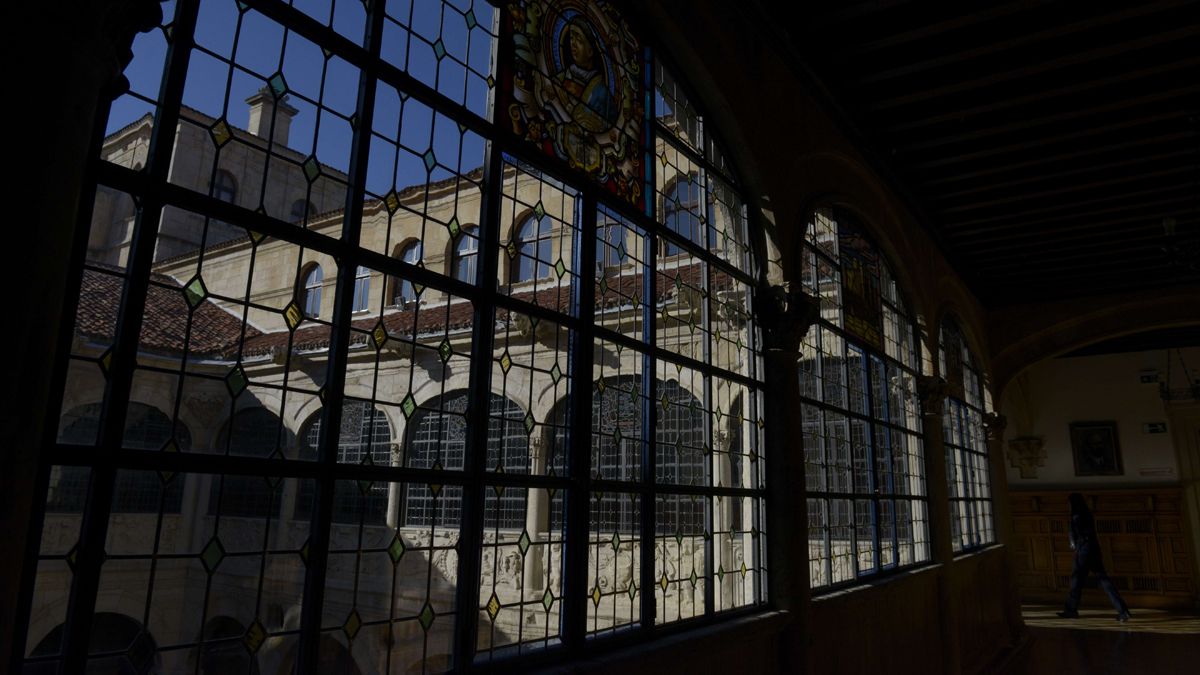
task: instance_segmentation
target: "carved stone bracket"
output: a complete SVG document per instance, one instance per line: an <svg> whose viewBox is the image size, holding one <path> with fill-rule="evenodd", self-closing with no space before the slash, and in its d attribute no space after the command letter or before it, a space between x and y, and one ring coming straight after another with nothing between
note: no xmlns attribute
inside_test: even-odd
<svg viewBox="0 0 1200 675"><path fill-rule="evenodd" d="M560 330L559 326L550 321L533 319L523 314L510 314L512 325L522 337L533 340L544 345L551 346L555 344Z"/></svg>
<svg viewBox="0 0 1200 675"><path fill-rule="evenodd" d="M767 353L772 355L798 358L800 342L809 329L818 320L820 307L819 299L786 285L773 285L760 290L755 307L756 318L762 329Z"/></svg>
<svg viewBox="0 0 1200 675"><path fill-rule="evenodd" d="M1018 469L1021 478L1037 478L1037 468L1045 465L1047 453L1043 446L1043 439L1039 437L1022 437L1009 440L1007 456L1012 467Z"/></svg>
<svg viewBox="0 0 1200 675"><path fill-rule="evenodd" d="M994 412L983 415L983 423L987 436L989 442L998 442L1002 441L1007 424L1007 417Z"/></svg>
<svg viewBox="0 0 1200 675"><path fill-rule="evenodd" d="M923 414L927 416L942 416L944 409L944 404L948 391L948 385L945 379L938 376L919 375L917 379L917 392L921 403Z"/></svg>

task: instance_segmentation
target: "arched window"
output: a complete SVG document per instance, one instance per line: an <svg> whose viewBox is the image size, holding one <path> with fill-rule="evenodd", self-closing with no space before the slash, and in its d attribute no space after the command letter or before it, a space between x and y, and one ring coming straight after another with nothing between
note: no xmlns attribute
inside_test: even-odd
<svg viewBox="0 0 1200 675"><path fill-rule="evenodd" d="M418 294L415 286L412 281L402 277L398 277L393 280L393 304L399 306L406 306L410 303L415 302ZM397 255L403 261L412 265L417 265L422 262L423 250L422 241L414 240L402 246Z"/></svg>
<svg viewBox="0 0 1200 675"><path fill-rule="evenodd" d="M465 461L467 423L466 414L468 398L465 392L445 396L428 409L423 408L413 417L405 443L405 465L418 468L443 467L447 469L462 469ZM487 439L487 465L495 469L501 466L506 474L529 473L529 431L522 426L525 414L517 403L493 393L490 397ZM410 484L405 502L404 523L410 526L456 527L459 522L458 497L462 492L448 486L442 489L446 494L436 496L428 485ZM525 526L525 498L515 490L499 496L498 509L499 515L498 528L521 531Z"/></svg>
<svg viewBox="0 0 1200 675"><path fill-rule="evenodd" d="M943 429L946 454L946 467L950 506L952 547L957 552L979 547L995 541L986 436L983 424L985 401L981 372L958 323L952 317L944 317L941 323L939 334L939 373L947 381L948 393L944 408Z"/></svg>
<svg viewBox="0 0 1200 675"><path fill-rule="evenodd" d="M352 311L357 312L366 312L369 308L370 279L371 275L370 269L365 266L359 265L356 270L353 300Z"/></svg>
<svg viewBox="0 0 1200 675"><path fill-rule="evenodd" d="M383 410L364 402L354 401L343 405L338 447L338 462L345 464L366 464L380 466L390 466L393 443L391 427ZM380 481L364 487L340 482L335 492L333 517L335 522L382 524L386 521L388 505L388 483ZM316 459L322 420L320 409L309 417L300 434L300 452L303 459ZM312 482L302 484L297 500L296 518L308 518L312 514Z"/></svg>
<svg viewBox="0 0 1200 675"><path fill-rule="evenodd" d="M219 431L214 452L223 455L261 458L275 455L293 447L292 437L278 416L262 406L239 409ZM271 485L260 476L230 475L212 475L208 508L208 514L214 515L256 518L272 517L278 514L281 492L278 485Z"/></svg>
<svg viewBox="0 0 1200 675"><path fill-rule="evenodd" d="M851 212L835 208L820 208L813 214L806 231L803 262L805 292L821 299L821 319L807 334L801 347L802 414L808 495L811 587L831 586L929 559L927 500L925 487L923 439L915 388L919 367L917 333L886 261Z"/></svg>
<svg viewBox="0 0 1200 675"><path fill-rule="evenodd" d="M328 22L296 3L266 3L196 16L201 3L179 3L164 24L166 53L139 53L133 92L181 130L151 130L165 144L134 182L107 168L89 173L94 187L125 191L165 227L134 228L130 251L157 251L157 236L197 230L167 266L132 265L112 275L116 288L130 288L135 306L106 318L108 334L128 337L154 330L192 350L173 366L161 353L136 353L95 339L63 340L62 363L117 397L144 391L205 421L212 458L194 508L169 521L173 536L147 537L105 594L143 592L184 541L197 584L262 607L242 617L248 653L279 670L321 671L320 631L335 625L346 652L403 669L553 667L615 644L657 637L663 624L766 606L769 583L762 331L749 310L766 279L766 240L732 157L702 105L689 97L640 16L622 16L637 3L531 0L461 3L427 0L407 18L390 3L341 2ZM194 57L216 68L262 75L267 89L251 103L312 142L259 144L237 125L247 82L192 91L186 69L153 67ZM81 583L70 585L71 606L92 606L109 517L104 511L81 519ZM450 259L421 274L422 302L395 312L392 301L415 296L400 280L421 255L396 252L393 245L420 239ZM94 483L112 476L113 452L83 453L46 443L48 465L79 465ZM287 68L275 32L300 38L329 68ZM322 216L320 232L280 222L301 212L289 200L309 193L317 206L347 205ZM157 479L192 464L169 452L140 452L136 464ZM188 182L172 163L200 144L205 165L233 170ZM342 420L337 431L311 417L294 439L282 421L319 405ZM200 321L199 311L164 311L159 297L191 307L211 297L229 322ZM259 651L258 635L296 632L310 649ZM400 61L388 43L397 27L426 38ZM182 603L178 620L202 637L206 603ZM296 324L278 311L291 300L324 321ZM220 50L197 46L196 25L232 40ZM295 261L337 261L337 284ZM257 213L267 195L287 195L279 213ZM68 637L87 630L85 613L73 613ZM63 567L63 550L31 568ZM323 578L323 604L303 601ZM98 414L125 410L126 401L109 400ZM110 135L101 157L123 156ZM180 274L176 289L155 274ZM87 645L64 645L69 654L84 655ZM239 410L222 430L221 411ZM228 221L214 238L216 213ZM390 454L400 436L403 461Z"/></svg>
<svg viewBox="0 0 1200 675"><path fill-rule="evenodd" d="M701 246L705 246L704 233L701 223L701 189L696 176L688 175L677 179L665 195L663 209L665 214L664 221L669 230ZM664 239L663 256L673 256L683 253L683 249L669 239Z"/></svg>
<svg viewBox="0 0 1200 675"><path fill-rule="evenodd" d="M155 472L124 470L118 472L113 508L116 512L153 513L162 508L165 512L176 513L180 511L182 495L182 480L163 481ZM139 402L132 402L127 413L122 448L159 451L166 449L186 451L191 449L191 431L181 422L175 422L158 408ZM66 466L53 470L47 509L60 512L77 512L82 509L86 495L88 471L80 467ZM73 409L61 418L61 427L58 437L60 443L76 445L96 444L102 405L95 403Z"/></svg>
<svg viewBox="0 0 1200 675"><path fill-rule="evenodd" d="M289 221L299 223L304 221L307 215L311 215L313 211L312 206L306 199L298 199L292 203L289 214Z"/></svg>
<svg viewBox="0 0 1200 675"><path fill-rule="evenodd" d="M455 241L451 261L451 277L469 283L474 283L476 274L478 250L478 228L474 227L464 228Z"/></svg>
<svg viewBox="0 0 1200 675"><path fill-rule="evenodd" d="M529 281L550 276L552 249L551 233L554 222L547 216L538 217L531 215L518 228L515 243L517 255L513 263L511 275L513 283Z"/></svg>
<svg viewBox="0 0 1200 675"><path fill-rule="evenodd" d="M311 264L303 276L300 292L301 304L305 317L319 317L321 308L323 281L323 272L320 264Z"/></svg>
<svg viewBox="0 0 1200 675"><path fill-rule="evenodd" d="M237 184L233 174L225 170L219 170L214 178L212 192L212 196L221 201L232 203L236 203L237 199Z"/></svg>

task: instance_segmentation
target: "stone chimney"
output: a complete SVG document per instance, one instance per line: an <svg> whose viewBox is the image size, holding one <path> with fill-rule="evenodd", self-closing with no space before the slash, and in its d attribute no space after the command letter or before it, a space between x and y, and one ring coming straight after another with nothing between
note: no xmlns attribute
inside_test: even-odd
<svg viewBox="0 0 1200 675"><path fill-rule="evenodd" d="M287 103L287 95L277 98L268 87L264 87L245 100L249 107L249 121L247 127L248 131L256 136L265 139L271 138L276 145L287 146L291 121L298 110ZM272 137L272 122L274 118L274 128Z"/></svg>

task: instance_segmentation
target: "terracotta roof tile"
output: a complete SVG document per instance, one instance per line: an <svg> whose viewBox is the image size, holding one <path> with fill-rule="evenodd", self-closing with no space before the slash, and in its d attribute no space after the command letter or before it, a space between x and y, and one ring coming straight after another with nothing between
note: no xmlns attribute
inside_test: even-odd
<svg viewBox="0 0 1200 675"><path fill-rule="evenodd" d="M263 334L252 326L244 326L240 320L208 300L201 302L191 314L190 334L188 322L189 311L181 285L169 276L152 273L141 331L139 349L150 352L182 353L186 347L190 354L200 356L221 356L238 343L244 330L247 339ZM76 317L76 333L84 337L102 342L113 341L117 315L124 280L118 275L86 268L83 275Z"/></svg>

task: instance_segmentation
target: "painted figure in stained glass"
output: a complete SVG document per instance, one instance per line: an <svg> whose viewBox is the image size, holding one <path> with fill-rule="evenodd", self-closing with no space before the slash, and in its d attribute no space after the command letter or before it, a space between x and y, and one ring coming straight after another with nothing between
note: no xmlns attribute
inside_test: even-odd
<svg viewBox="0 0 1200 675"><path fill-rule="evenodd" d="M843 313L846 330L877 349L882 349L882 313L880 275L880 257L871 242L860 232L849 224L839 224L839 246L842 270Z"/></svg>
<svg viewBox="0 0 1200 675"><path fill-rule="evenodd" d="M500 96L512 97L497 108L508 112L514 132L547 153L586 173L615 194L635 205L643 205L642 168L642 148L646 131L641 79L643 71L640 45L612 7L602 2L530 0L511 4L507 24L515 55Z"/></svg>

